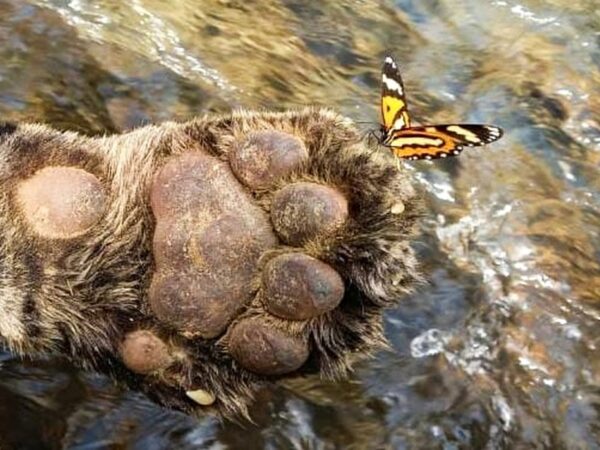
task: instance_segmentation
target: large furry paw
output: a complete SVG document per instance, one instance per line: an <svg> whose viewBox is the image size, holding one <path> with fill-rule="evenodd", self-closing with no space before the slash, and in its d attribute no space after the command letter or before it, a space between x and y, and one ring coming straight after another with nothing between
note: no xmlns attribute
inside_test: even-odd
<svg viewBox="0 0 600 450"><path fill-rule="evenodd" d="M130 374L126 378L164 404L187 410L213 405L223 413L240 412L262 381L315 372L331 378L345 373L354 356L369 352L385 344L381 328L381 309L397 302L418 277L410 244L418 211L417 197L405 173L399 171L392 160L363 147L351 124L329 111L310 111L282 114L243 114L224 119L205 119L183 125L177 132L178 148L153 167L147 188L153 229L148 282L137 312L127 320L119 319L115 347L120 361ZM98 178L79 168L49 167L40 170L20 184L18 196L23 214L36 234L48 238L66 240L82 235L110 212L109 196Z"/></svg>

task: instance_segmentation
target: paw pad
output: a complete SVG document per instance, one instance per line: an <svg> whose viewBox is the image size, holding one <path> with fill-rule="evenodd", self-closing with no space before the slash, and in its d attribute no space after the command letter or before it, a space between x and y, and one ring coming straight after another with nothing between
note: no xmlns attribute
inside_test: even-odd
<svg viewBox="0 0 600 450"><path fill-rule="evenodd" d="M281 318L293 320L302 320L311 318L330 311L339 305L342 299L344 292L343 280L337 272L328 265L312 257L299 253L279 255L269 262L263 273L262 281L264 298L268 312Z"/></svg>
<svg viewBox="0 0 600 450"><path fill-rule="evenodd" d="M331 233L343 225L348 215L348 204L344 196L337 190L327 186L305 182L300 182L285 187L275 194L271 210L271 218L274 228L285 243L292 245L301 245L311 239Z"/></svg>
<svg viewBox="0 0 600 450"><path fill-rule="evenodd" d="M253 204L249 195L236 180L226 164L213 157L200 153L188 153L171 158L156 175L151 192L152 207L156 218L154 245L156 268L149 292L150 306L158 318L189 334L209 338L220 335L240 309L253 295L252 285L258 260L262 253L276 244L276 239L269 225L267 216L261 209Z"/></svg>
<svg viewBox="0 0 600 450"><path fill-rule="evenodd" d="M309 354L308 345L300 338L294 337L279 329L274 327L259 317L241 321L233 327L229 340L229 349L235 359L246 369L259 374L268 375L280 375L289 373L301 367L307 359Z"/></svg>
<svg viewBox="0 0 600 450"><path fill-rule="evenodd" d="M94 175L81 169L72 167L47 167L40 170L19 185L17 195L19 203L25 219L37 234L45 238L64 239L75 237L85 232L101 218L106 205L106 195L100 182Z"/></svg>
<svg viewBox="0 0 600 450"><path fill-rule="evenodd" d="M127 334L120 348L121 359L126 366L132 371L139 374L148 374L167 367L173 362L173 358L170 353L167 344L153 333L147 330L139 330Z"/></svg>
<svg viewBox="0 0 600 450"><path fill-rule="evenodd" d="M279 178L285 175L291 170L297 167L308 158L308 153L303 143L297 137L277 131L272 130L252 133L249 136L235 144L230 154L230 164L233 171L244 184L252 188L265 188L270 186Z"/></svg>

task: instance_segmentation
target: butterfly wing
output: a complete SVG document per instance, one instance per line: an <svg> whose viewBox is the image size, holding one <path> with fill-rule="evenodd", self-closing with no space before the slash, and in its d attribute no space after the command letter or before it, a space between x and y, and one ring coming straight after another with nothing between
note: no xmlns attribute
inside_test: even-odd
<svg viewBox="0 0 600 450"><path fill-rule="evenodd" d="M446 125L427 126L406 128L394 131L389 137L385 145L391 148L396 157L413 160L424 159L430 160L458 155L464 148L484 145L499 139L503 133L501 129L495 126L478 124L450 124Z"/></svg>
<svg viewBox="0 0 600 450"><path fill-rule="evenodd" d="M384 61L382 72L381 114L382 141L384 141L395 131L410 127L410 119L408 113L403 83L396 63L391 56L387 56Z"/></svg>

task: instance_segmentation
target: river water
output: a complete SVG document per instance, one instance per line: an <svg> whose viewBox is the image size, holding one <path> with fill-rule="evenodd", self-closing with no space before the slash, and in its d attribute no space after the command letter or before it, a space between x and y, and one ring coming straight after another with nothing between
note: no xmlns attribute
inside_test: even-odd
<svg viewBox="0 0 600 450"><path fill-rule="evenodd" d="M253 422L220 424L212 418L198 420L155 406L141 395L118 388L102 376L80 372L59 358L26 362L0 352L0 435L10 448L35 449L165 448L266 449L396 449L413 448L600 449L600 7L595 0L354 0L310 2L298 0L0 0L0 117L4 120L34 120L90 134L122 130L147 123L224 111L237 107L283 109L307 104L329 106L359 121L376 121L380 68L384 52L392 50L402 68L413 118L419 123L488 122L505 128L505 138L490 147L465 151L458 159L410 164L414 178L427 197L428 211L417 247L428 283L386 315L386 333L393 347L360 364L350 379L336 384L309 378L264 390L252 410Z"/></svg>

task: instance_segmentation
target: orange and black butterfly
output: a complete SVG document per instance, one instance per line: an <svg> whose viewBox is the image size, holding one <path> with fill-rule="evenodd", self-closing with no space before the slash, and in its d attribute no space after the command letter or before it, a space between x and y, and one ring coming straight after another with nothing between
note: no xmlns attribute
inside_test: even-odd
<svg viewBox="0 0 600 450"><path fill-rule="evenodd" d="M454 156L458 155L464 148L484 145L497 140L502 136L503 132L500 128L490 125L476 124L454 124L419 126L411 126L408 112L403 83L397 65L391 56L386 56L382 71L381 126L380 144L390 148L397 157L412 160L424 159L429 160Z"/></svg>

